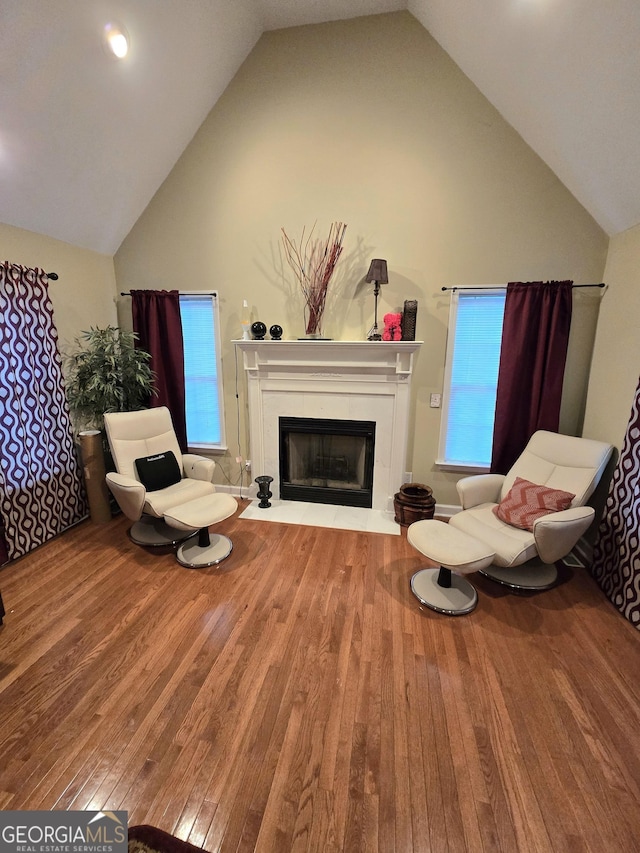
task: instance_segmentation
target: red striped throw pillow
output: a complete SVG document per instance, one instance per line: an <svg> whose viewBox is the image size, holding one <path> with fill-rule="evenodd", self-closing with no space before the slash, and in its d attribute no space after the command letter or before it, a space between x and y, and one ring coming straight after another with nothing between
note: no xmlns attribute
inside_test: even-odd
<svg viewBox="0 0 640 853"><path fill-rule="evenodd" d="M565 491L549 488L517 477L512 487L505 497L493 510L494 514L504 522L512 526L532 531L534 521L543 516L551 513L561 511L569 508L575 495Z"/></svg>

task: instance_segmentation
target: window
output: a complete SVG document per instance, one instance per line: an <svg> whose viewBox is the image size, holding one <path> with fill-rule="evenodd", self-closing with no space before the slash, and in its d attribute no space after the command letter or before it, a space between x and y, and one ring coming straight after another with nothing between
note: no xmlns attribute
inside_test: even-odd
<svg viewBox="0 0 640 853"><path fill-rule="evenodd" d="M187 435L189 447L208 449L225 449L222 376L220 352L218 297L215 293L180 293L180 309L183 333Z"/></svg>
<svg viewBox="0 0 640 853"><path fill-rule="evenodd" d="M498 372L506 291L502 289L474 291L460 289L452 293L445 371L445 377L438 463L445 466L484 469L490 467Z"/></svg>

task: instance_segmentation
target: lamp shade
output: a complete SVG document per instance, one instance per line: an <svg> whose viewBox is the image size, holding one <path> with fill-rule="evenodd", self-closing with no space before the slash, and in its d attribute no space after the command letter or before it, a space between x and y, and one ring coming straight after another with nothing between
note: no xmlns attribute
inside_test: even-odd
<svg viewBox="0 0 640 853"><path fill-rule="evenodd" d="M387 261L384 259L372 259L365 281L368 283L372 282L376 282L379 284L384 284L388 283Z"/></svg>

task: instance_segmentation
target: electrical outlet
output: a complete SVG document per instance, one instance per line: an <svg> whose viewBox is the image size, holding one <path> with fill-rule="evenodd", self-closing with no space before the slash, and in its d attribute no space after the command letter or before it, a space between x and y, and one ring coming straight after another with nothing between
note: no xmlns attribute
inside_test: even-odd
<svg viewBox="0 0 640 853"><path fill-rule="evenodd" d="M439 408L441 404L441 394L437 393L432 393L430 396L430 408Z"/></svg>

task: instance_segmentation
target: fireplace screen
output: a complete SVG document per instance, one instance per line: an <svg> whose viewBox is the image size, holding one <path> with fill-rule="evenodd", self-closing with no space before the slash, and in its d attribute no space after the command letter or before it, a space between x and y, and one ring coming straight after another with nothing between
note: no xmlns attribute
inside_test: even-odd
<svg viewBox="0 0 640 853"><path fill-rule="evenodd" d="M353 506L372 507L373 468L375 431L375 422L325 419L285 418L280 417L280 498L285 499Z"/></svg>

